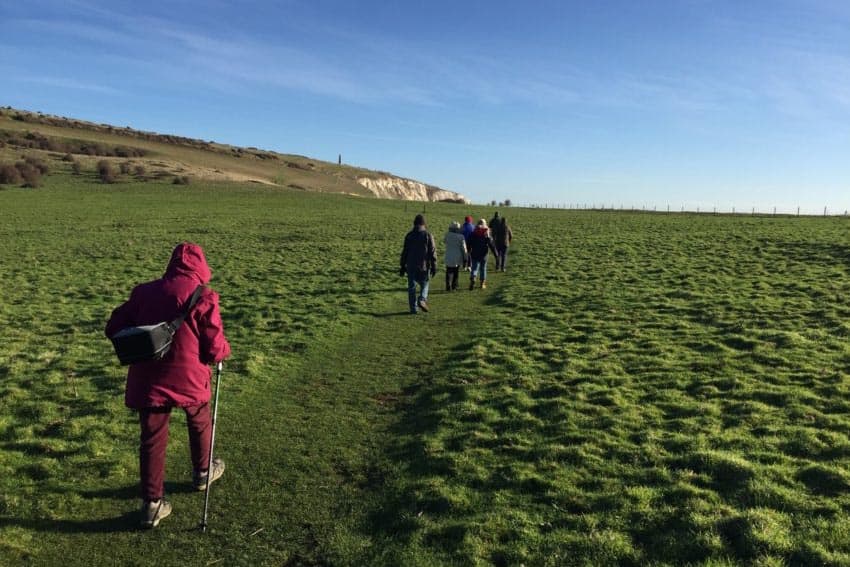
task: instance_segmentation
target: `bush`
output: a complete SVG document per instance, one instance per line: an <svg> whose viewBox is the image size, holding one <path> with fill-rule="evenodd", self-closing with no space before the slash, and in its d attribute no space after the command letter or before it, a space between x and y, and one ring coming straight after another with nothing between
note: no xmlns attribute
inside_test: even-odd
<svg viewBox="0 0 850 567"><path fill-rule="evenodd" d="M25 163L29 165L38 170L41 175L46 175L49 171L49 167L45 161L40 158L29 156L25 157Z"/></svg>
<svg viewBox="0 0 850 567"><path fill-rule="evenodd" d="M121 174L128 174L130 173L132 164L129 162L120 162L119 167Z"/></svg>
<svg viewBox="0 0 850 567"><path fill-rule="evenodd" d="M18 168L13 165L7 164L0 166L0 184L16 184L21 183L22 177Z"/></svg>
<svg viewBox="0 0 850 567"><path fill-rule="evenodd" d="M172 183L176 185L189 185L190 183L190 177L188 176L175 176L175 177Z"/></svg>
<svg viewBox="0 0 850 567"><path fill-rule="evenodd" d="M134 172L135 176L140 178L145 176L146 171L144 166L142 165L136 165L134 169Z"/></svg>
<svg viewBox="0 0 850 567"><path fill-rule="evenodd" d="M79 175L81 173L82 169L81 164L80 162L75 160L76 161L73 161L71 166L72 170L72 171L75 175Z"/></svg>
<svg viewBox="0 0 850 567"><path fill-rule="evenodd" d="M67 162L73 162L74 160L74 158L72 154L71 153L67 153L63 156L62 161Z"/></svg>
<svg viewBox="0 0 850 567"><path fill-rule="evenodd" d="M22 186L30 188L36 188L40 186L41 182L41 172L38 168L31 164L26 162L18 162L15 167L19 170L24 182Z"/></svg>
<svg viewBox="0 0 850 567"><path fill-rule="evenodd" d="M97 164L97 170L100 178L103 183L113 183L117 180L117 175L110 162L106 160L100 160Z"/></svg>

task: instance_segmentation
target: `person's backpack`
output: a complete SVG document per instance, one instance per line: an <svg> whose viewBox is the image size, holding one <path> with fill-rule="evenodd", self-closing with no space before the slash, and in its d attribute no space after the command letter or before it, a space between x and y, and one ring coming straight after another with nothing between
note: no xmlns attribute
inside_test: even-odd
<svg viewBox="0 0 850 567"><path fill-rule="evenodd" d="M205 286L199 285L194 292L190 300L179 316L173 320L150 325L127 327L114 335L110 338L121 365L127 365L148 360L160 360L169 352L175 334L197 301Z"/></svg>

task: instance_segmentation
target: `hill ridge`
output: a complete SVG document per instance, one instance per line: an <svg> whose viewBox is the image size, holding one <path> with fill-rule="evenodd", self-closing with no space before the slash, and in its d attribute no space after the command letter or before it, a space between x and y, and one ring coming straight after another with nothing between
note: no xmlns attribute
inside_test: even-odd
<svg viewBox="0 0 850 567"><path fill-rule="evenodd" d="M0 136L0 159L4 148L54 151L91 156L133 158L143 165L150 165L160 174L186 175L207 180L250 181L308 191L329 192L403 200L469 202L462 194L418 181L388 173L340 163L336 164L297 154L284 154L251 146L243 147L195 138L147 131L49 114L6 107L0 108L0 135L5 135L5 141ZM79 146L68 147L67 140L95 143L118 143L132 147L122 155L109 155L89 146L82 153ZM15 134L31 137L23 143ZM168 162L160 166L154 161Z"/></svg>

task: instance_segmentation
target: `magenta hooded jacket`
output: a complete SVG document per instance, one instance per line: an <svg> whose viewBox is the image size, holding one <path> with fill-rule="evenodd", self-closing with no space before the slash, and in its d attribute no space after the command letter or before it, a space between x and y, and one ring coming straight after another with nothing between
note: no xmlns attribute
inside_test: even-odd
<svg viewBox="0 0 850 567"><path fill-rule="evenodd" d="M171 349L162 360L140 362L129 366L124 404L133 409L171 406L184 407L209 402L211 369L209 365L223 360L230 355L230 346L225 337L218 302L218 294L207 288L203 292L175 335ZM209 282L211 274L201 247L190 243L181 243L174 250L164 276L160 279L138 285L132 290L129 300L114 310L106 326L105 332L108 338L126 327L153 324L174 319L189 301L197 286Z"/></svg>

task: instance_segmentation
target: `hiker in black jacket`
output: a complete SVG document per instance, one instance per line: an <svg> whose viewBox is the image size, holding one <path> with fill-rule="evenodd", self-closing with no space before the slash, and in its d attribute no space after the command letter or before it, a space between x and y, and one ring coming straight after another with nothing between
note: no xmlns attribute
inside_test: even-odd
<svg viewBox="0 0 850 567"><path fill-rule="evenodd" d="M426 229L426 223L423 215L419 214L415 216L413 229L406 234L400 260L400 275L408 275L408 291L410 314L416 314L419 309L426 312L429 310L427 301L429 286L429 278L435 276L437 262L435 241L433 237ZM417 302L416 291L417 284L421 287Z"/></svg>

